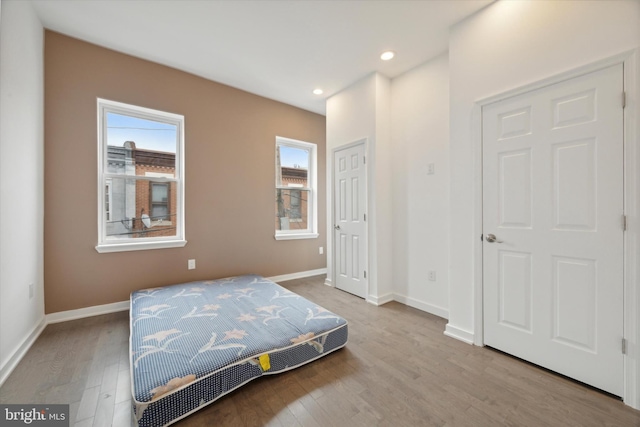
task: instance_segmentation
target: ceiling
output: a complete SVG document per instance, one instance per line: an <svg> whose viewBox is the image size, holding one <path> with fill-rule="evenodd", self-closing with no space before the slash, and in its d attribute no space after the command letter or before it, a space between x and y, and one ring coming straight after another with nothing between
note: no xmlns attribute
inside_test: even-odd
<svg viewBox="0 0 640 427"><path fill-rule="evenodd" d="M208 79L321 114L325 114L325 99L375 71L393 78L446 51L448 47L449 27L489 4L494 0L416 1L335 1L195 0L32 0L36 11L45 28L105 47L189 72ZM396 58L387 62L380 61L379 55L386 50L396 51ZM318 96L311 92L316 88L322 88L324 93Z"/></svg>

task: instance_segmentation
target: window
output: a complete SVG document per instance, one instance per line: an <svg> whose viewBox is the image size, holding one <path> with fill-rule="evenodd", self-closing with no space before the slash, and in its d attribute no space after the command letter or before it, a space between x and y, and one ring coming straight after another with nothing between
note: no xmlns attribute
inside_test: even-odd
<svg viewBox="0 0 640 427"><path fill-rule="evenodd" d="M276 180L275 207L276 219L275 223L276 233L274 237L278 240L310 238L317 238L317 191L316 182L317 178L316 165L317 148L315 144L280 137L276 137Z"/></svg>
<svg viewBox="0 0 640 427"><path fill-rule="evenodd" d="M98 202L98 252L110 252L185 246L184 215L184 116L101 99L98 99Z"/></svg>
<svg viewBox="0 0 640 427"><path fill-rule="evenodd" d="M169 185L165 183L151 183L151 220L168 220L170 210L169 207Z"/></svg>

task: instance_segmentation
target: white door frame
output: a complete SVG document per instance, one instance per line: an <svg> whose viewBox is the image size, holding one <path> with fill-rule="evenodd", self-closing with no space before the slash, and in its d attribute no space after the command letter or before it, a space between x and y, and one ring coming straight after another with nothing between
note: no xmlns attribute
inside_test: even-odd
<svg viewBox="0 0 640 427"><path fill-rule="evenodd" d="M333 190L335 187L335 170L336 166L333 161L336 152L341 150L350 148L362 144L364 147L365 158L369 160L369 146L367 137L352 142L332 148L331 154L331 202L330 223L328 228L331 241L331 254L332 258L331 279L331 286L336 288L336 246L334 229L335 221L335 193ZM367 273L366 282L366 295L365 300L369 301L369 286L370 280L369 271L369 210L368 183L370 175L370 162L365 160L365 178L364 186L365 202L367 218L363 245L365 252L365 264L364 268Z"/></svg>
<svg viewBox="0 0 640 427"><path fill-rule="evenodd" d="M624 328L623 335L627 342L627 350L624 356L624 403L640 410L640 329L637 325L640 321L640 235L640 196L640 141L639 120L640 80L638 62L640 49L635 49L529 84L492 96L476 101L473 112L473 129L474 165L475 185L474 189L473 260L474 318L474 345L484 346L483 327L483 247L480 237L483 233L482 154L482 107L494 102L557 83L614 65L623 64L626 105L624 113L624 210L627 217L627 227L624 237Z"/></svg>

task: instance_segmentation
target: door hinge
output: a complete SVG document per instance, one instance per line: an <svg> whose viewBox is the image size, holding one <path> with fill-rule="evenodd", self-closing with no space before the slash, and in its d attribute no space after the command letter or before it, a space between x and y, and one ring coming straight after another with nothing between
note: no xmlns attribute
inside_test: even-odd
<svg viewBox="0 0 640 427"><path fill-rule="evenodd" d="M367 218L366 213L362 215L364 215L364 220L366 223Z"/></svg>
<svg viewBox="0 0 640 427"><path fill-rule="evenodd" d="M364 275L365 280L367 277L367 272L365 271L363 273Z"/></svg>
<svg viewBox="0 0 640 427"><path fill-rule="evenodd" d="M625 338L622 338L622 354L627 354L627 342Z"/></svg>
<svg viewBox="0 0 640 427"><path fill-rule="evenodd" d="M363 156L363 163L366 164L366 156Z"/></svg>
<svg viewBox="0 0 640 427"><path fill-rule="evenodd" d="M622 227L623 231L626 231L627 229L627 219L626 215L622 215Z"/></svg>
<svg viewBox="0 0 640 427"><path fill-rule="evenodd" d="M622 107L623 109L626 108L626 92L623 92L622 95Z"/></svg>

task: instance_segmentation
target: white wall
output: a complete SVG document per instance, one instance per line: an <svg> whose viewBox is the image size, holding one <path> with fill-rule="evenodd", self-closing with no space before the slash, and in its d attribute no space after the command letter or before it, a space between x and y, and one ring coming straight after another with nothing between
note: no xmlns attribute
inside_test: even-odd
<svg viewBox="0 0 640 427"><path fill-rule="evenodd" d="M367 139L368 171L368 228L369 232L368 251L369 259L368 274L369 287L367 301L378 304L392 300L392 260L391 206L386 201L390 200L391 194L390 123L390 83L388 79L378 74L372 74L357 82L327 100L327 201L327 234L328 238L327 267L327 283L332 284L333 272L333 188L332 184L333 150L337 147L363 139Z"/></svg>
<svg viewBox="0 0 640 427"><path fill-rule="evenodd" d="M392 183L393 179L390 111L391 107L391 83L389 79L379 74L375 74L376 100L376 131L374 141L370 148L372 162L370 166L373 178L369 180L370 208L370 221L369 226L371 239L369 247L371 280L370 282L371 296L377 298L371 302L382 304L391 301L393 297L394 280L393 273L393 249Z"/></svg>
<svg viewBox="0 0 640 427"><path fill-rule="evenodd" d="M0 383L6 378L21 351L25 349L24 344L38 334L44 324L43 257L44 167L43 120L43 29L29 2L3 0L0 24L0 269ZM34 297L29 297L29 284L34 284Z"/></svg>
<svg viewBox="0 0 640 427"><path fill-rule="evenodd" d="M391 88L392 160L393 178L392 182L394 299L409 305L442 317L448 318L449 212L449 76L448 55L444 54L392 80ZM427 274L430 269L436 272L436 281L429 281ZM434 174L428 174L428 163L434 164Z"/></svg>

